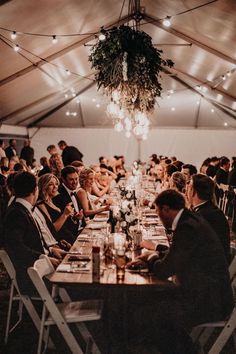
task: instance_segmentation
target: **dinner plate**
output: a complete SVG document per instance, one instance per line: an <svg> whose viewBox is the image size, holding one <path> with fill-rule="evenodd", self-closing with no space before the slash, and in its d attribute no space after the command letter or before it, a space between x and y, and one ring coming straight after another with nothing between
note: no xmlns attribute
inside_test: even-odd
<svg viewBox="0 0 236 354"><path fill-rule="evenodd" d="M92 223L87 225L86 228L88 228L93 230L102 229L100 228L105 228L107 227L107 223L101 222L103 223L99 222L95 222L97 223Z"/></svg>

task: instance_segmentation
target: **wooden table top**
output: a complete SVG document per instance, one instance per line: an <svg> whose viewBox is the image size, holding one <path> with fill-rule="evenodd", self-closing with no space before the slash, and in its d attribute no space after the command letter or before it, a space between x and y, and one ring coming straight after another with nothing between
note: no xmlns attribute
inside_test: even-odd
<svg viewBox="0 0 236 354"><path fill-rule="evenodd" d="M99 282L93 282L92 265L92 248L97 235L101 234L101 230L91 230L89 224L82 232L71 248L71 254L66 255L62 262L63 265L68 265L68 269L62 272L56 271L47 277L53 283L60 285L80 285L103 286L115 286L120 285L127 286L153 286L161 288L168 286L173 286L173 283L168 281L162 281L158 279L153 275L149 273L137 273L126 270L125 275L123 280L117 279L116 269L116 265L106 265L103 260L101 263L101 273ZM76 267L76 262L70 262L69 257L72 256L87 255L91 260L86 266L90 270L85 270L71 267L71 263L74 263ZM105 215L100 215L103 220ZM105 225L102 221L101 224Z"/></svg>

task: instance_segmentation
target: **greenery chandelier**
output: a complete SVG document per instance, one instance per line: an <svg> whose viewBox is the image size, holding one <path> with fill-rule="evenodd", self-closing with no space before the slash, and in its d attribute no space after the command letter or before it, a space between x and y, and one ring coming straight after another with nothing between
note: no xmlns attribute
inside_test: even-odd
<svg viewBox="0 0 236 354"><path fill-rule="evenodd" d="M95 78L97 82L98 89L103 88L105 93L111 100L107 110L109 115L115 120L115 127L117 131L126 130L128 137L132 129L136 135L146 136L148 131L149 121L148 116L153 111L157 97L161 96L162 87L160 80L160 73L165 66L172 67L174 64L172 60L165 60L161 58L162 51L154 47L152 43L152 38L145 32L124 25L122 26L113 28L107 31L103 30L103 40L100 40L93 46L91 55L89 57L93 67L96 71Z"/></svg>

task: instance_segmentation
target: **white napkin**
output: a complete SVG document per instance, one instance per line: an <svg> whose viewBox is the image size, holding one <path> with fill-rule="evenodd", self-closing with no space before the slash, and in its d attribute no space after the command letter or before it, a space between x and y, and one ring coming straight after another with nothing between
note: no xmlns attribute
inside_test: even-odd
<svg viewBox="0 0 236 354"><path fill-rule="evenodd" d="M96 230L97 229L105 228L107 227L107 223L103 222L102 223L100 222L96 223L92 223L87 225L86 227L90 229Z"/></svg>

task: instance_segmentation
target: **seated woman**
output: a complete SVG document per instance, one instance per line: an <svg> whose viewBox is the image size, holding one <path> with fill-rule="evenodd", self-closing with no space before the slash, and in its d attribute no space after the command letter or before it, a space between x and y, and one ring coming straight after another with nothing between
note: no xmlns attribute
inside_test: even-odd
<svg viewBox="0 0 236 354"><path fill-rule="evenodd" d="M85 217L92 217L96 214L109 210L111 202L105 202L105 205L99 208L96 208L95 206L97 198L92 195L92 189L94 181L94 172L92 169L88 168L84 168L80 173L79 178L79 182L81 187L78 191L78 197L82 207L83 211Z"/></svg>
<svg viewBox="0 0 236 354"><path fill-rule="evenodd" d="M91 168L95 173L94 176L94 182L92 188L92 194L98 197L101 197L110 191L110 187L112 178L110 174L116 175L112 172L110 170L108 174L108 170L103 168L103 169L97 165L92 165ZM102 176L105 175L106 177L106 184L105 182L102 186L99 181L100 180L102 180Z"/></svg>
<svg viewBox="0 0 236 354"><path fill-rule="evenodd" d="M40 177L38 182L39 192L39 197L38 201L37 206L45 217L48 227L56 240L61 242L63 246L67 244L64 242L64 240L72 244L74 241L73 237L68 229L64 226L65 222L69 217L73 217L74 210L70 203L66 205L65 209L62 211L53 203L52 198L56 196L58 193L59 180L55 175L51 174L45 174Z"/></svg>

